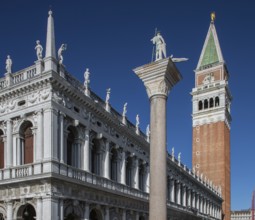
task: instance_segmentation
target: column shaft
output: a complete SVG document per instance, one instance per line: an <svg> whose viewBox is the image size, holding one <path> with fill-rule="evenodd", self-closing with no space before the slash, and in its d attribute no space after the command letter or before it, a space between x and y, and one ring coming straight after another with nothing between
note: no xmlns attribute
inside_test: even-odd
<svg viewBox="0 0 255 220"><path fill-rule="evenodd" d="M149 210L150 208L149 214L150 212L149 220L161 219L163 220L167 219L166 195L167 190L166 181L167 181L166 176L166 119L166 96L162 95L151 96L150 102L151 112L150 118L151 120L151 131L150 154L150 205ZM158 175L159 170L161 175Z"/></svg>

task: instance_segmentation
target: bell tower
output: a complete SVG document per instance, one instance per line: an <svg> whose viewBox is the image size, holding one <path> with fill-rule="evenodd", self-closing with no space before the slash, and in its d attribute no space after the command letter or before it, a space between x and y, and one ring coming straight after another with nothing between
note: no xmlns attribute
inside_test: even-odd
<svg viewBox="0 0 255 220"><path fill-rule="evenodd" d="M211 13L211 21L199 61L195 71L195 87L192 91L193 112L192 116L193 128L193 138L192 161L192 165L195 170L207 177L215 185L221 187L222 196L224 201L222 209L223 209L224 220L230 220L230 128L231 118L230 109L231 99L232 99L228 85L229 74L222 54L215 26L215 14Z"/></svg>

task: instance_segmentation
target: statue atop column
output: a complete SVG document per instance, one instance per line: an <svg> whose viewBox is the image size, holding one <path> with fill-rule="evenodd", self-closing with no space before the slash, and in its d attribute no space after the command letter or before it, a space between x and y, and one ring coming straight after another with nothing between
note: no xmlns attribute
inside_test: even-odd
<svg viewBox="0 0 255 220"><path fill-rule="evenodd" d="M62 64L63 62L63 54L62 56L63 50L64 52L67 48L67 44L62 44L58 51L58 54L59 64Z"/></svg>
<svg viewBox="0 0 255 220"><path fill-rule="evenodd" d="M39 40L37 40L36 43L36 47L35 47L37 58L38 60L42 60L42 53L43 49L42 45L41 45Z"/></svg>
<svg viewBox="0 0 255 220"><path fill-rule="evenodd" d="M11 70L12 66L12 61L9 54L8 56L7 54L6 65L6 69L7 73L12 73L12 68Z"/></svg>
<svg viewBox="0 0 255 220"><path fill-rule="evenodd" d="M162 60L160 59L166 58L166 44L163 38L160 33L161 32L157 32L156 36L155 36L151 39L152 43L156 45L156 49L155 53L156 57L155 56L155 61Z"/></svg>

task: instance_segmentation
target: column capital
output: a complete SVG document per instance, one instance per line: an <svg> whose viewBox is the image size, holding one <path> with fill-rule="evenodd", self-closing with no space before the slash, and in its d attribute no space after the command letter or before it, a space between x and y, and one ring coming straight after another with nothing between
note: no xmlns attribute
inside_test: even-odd
<svg viewBox="0 0 255 220"><path fill-rule="evenodd" d="M162 95L166 97L167 97L169 92L176 83L182 79L182 77L179 71L176 67L174 63L172 62L171 58L166 58L161 60L144 65L133 70L138 77L142 80L146 88L147 93L149 98L156 95Z"/></svg>

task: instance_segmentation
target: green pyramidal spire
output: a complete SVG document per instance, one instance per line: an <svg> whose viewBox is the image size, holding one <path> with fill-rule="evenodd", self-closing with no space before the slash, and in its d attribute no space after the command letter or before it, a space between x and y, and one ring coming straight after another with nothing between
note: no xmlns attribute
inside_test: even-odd
<svg viewBox="0 0 255 220"><path fill-rule="evenodd" d="M221 50L217 35L216 28L215 30L214 20L212 20L210 24L210 26L207 35L199 61L197 67L197 69L201 69L209 67L207 66L209 65L214 65L218 63L224 62L224 61Z"/></svg>

